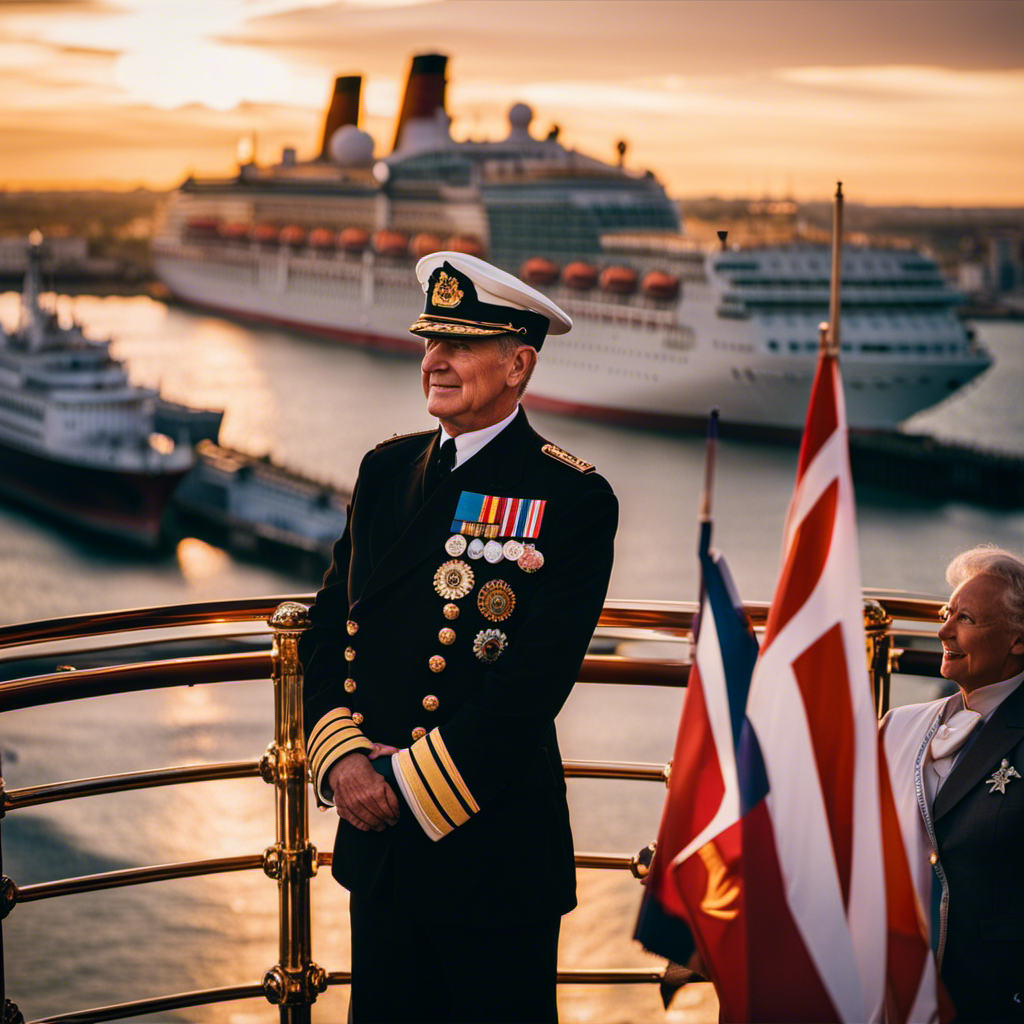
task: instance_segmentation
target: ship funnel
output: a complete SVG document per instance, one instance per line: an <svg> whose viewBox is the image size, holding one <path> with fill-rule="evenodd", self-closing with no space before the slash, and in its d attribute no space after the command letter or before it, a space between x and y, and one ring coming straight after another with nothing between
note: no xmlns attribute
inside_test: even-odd
<svg viewBox="0 0 1024 1024"><path fill-rule="evenodd" d="M319 159L324 160L329 159L329 146L331 138L338 129L346 125L358 125L361 87L361 75L338 77L335 82L332 98L325 120Z"/></svg>
<svg viewBox="0 0 1024 1024"><path fill-rule="evenodd" d="M447 56L438 54L422 54L413 57L395 133L393 149L406 148L418 148L429 141L429 136L442 135L444 141L449 140L447 115L445 103Z"/></svg>

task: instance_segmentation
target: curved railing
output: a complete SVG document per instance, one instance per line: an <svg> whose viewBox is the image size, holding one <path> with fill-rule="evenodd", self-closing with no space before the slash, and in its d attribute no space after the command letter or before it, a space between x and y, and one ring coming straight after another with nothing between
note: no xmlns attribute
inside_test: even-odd
<svg viewBox="0 0 1024 1024"><path fill-rule="evenodd" d="M0 712L68 700L160 688L272 677L274 692L274 740L259 760L156 769L7 790L0 778L0 818L28 807L93 795L213 780L259 778L276 789L276 842L259 854L140 867L20 886L5 875L0 882L0 1006L5 1007L4 1024L17 1024L23 1017L5 996L2 961L2 921L19 905L56 897L163 880L260 869L279 884L279 958L259 982L169 995L51 1017L34 1024L104 1021L260 996L279 1006L281 1022L309 1022L311 1005L327 987L349 983L349 971L326 971L311 959L309 880L332 860L329 853L318 852L309 840L306 757L304 748L298 640L307 624L305 594L297 598L249 599L92 614L0 627L0 664L41 665L40 645L58 645L61 664L51 671L0 682ZM684 687L689 669L689 634L696 605L680 603L607 601L597 631L616 639L678 642L680 658L588 654L582 667L579 682ZM880 713L887 709L892 672L937 677L941 652L924 641L935 633L919 624L936 622L941 602L872 591L865 594L866 651ZM184 628L204 628L203 645L231 651L76 669L74 659L98 654L95 638L144 630ZM665 781L669 764L566 760L566 777ZM647 983L663 981L663 972L645 968L559 970L560 983ZM576 863L583 868L626 869L643 879L653 853L653 843L635 855L576 852ZM754 602L745 606L757 630L765 627L768 605ZM254 626L267 623L272 633L269 648ZM175 638L151 645L173 654ZM132 650L108 643L98 653ZM236 649L255 639L258 649ZM93 641L75 648L74 641Z"/></svg>

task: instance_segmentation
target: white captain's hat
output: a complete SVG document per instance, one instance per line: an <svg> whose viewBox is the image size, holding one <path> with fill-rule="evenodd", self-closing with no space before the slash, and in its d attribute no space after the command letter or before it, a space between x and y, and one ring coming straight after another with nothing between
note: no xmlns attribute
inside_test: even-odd
<svg viewBox="0 0 1024 1024"><path fill-rule="evenodd" d="M450 251L441 251L424 256L416 265L417 277L426 295L425 310L409 330L424 337L444 337L459 336L468 340L505 334L518 334L523 342L539 350L547 334L564 334L572 328L572 322L568 315L543 294L510 274L472 255Z"/></svg>

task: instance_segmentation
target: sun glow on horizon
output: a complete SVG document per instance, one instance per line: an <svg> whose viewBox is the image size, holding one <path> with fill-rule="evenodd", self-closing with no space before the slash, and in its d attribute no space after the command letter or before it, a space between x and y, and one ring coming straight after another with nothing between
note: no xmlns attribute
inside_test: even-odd
<svg viewBox="0 0 1024 1024"><path fill-rule="evenodd" d="M317 153L318 133L335 74L363 71L362 126L375 136L379 154L391 142L410 54L436 50L450 55L448 102L454 138L501 139L508 133L507 110L517 100L533 106L535 137L557 122L565 145L612 162L616 142L625 136L632 170L651 169L674 195L748 195L788 183L797 197L820 196L834 177L856 174L869 201L1014 205L1024 200L1018 167L1024 158L1024 68L927 65L898 57L907 47L889 42L882 63L868 33L842 46L794 48L781 37L756 50L733 49L733 39L721 40L721 60L699 63L698 39L725 16L707 9L710 28L691 21L700 5L605 2L581 23L571 4L525 2L513 9L499 0L487 5L445 0L97 0L87 5L0 5L0 178L7 187L174 187L188 174L232 174L238 138L256 136L258 162L277 161L282 145L294 146L302 159ZM781 0L769 14L797 31L803 20ZM594 59L583 62L566 47L566 31L577 32ZM481 32L501 29L502 53L486 53ZM671 46L667 27L688 18L692 31ZM906 15L916 7L892 3Z"/></svg>

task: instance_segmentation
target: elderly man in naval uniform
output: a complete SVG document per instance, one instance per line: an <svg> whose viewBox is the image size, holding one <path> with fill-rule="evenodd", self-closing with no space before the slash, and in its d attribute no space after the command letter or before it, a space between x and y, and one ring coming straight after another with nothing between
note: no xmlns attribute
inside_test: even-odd
<svg viewBox="0 0 1024 1024"><path fill-rule="evenodd" d="M618 504L607 482L588 464L536 434L518 403L546 337L570 330L570 318L544 295L480 259L450 251L422 258L416 269L427 306L410 330L425 339L421 386L438 429L384 440L362 460L345 531L310 613L313 625L301 643L308 756L318 801L338 808L339 822L332 871L350 895L352 934L352 1016L355 1021L555 1021L556 952L561 916L575 906L575 870L565 785L554 720L572 688L602 607L612 563Z"/></svg>
<svg viewBox="0 0 1024 1024"><path fill-rule="evenodd" d="M981 546L962 553L949 564L946 576L953 589L938 633L943 649L941 674L959 686L953 697L891 710L882 727L906 845L912 856L920 900L930 918L932 941L942 979L956 1007L956 1021L1024 1021L1024 561L1002 549Z"/></svg>

